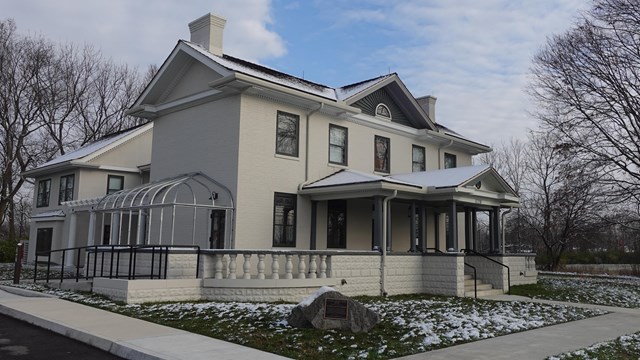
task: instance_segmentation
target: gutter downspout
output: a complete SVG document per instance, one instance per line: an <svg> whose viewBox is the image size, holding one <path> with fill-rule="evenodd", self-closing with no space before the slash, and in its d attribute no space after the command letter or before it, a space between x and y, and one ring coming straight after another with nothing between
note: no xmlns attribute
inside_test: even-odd
<svg viewBox="0 0 640 360"><path fill-rule="evenodd" d="M387 295L385 285L386 271L387 233L387 220L388 204L390 200L394 199L397 195L398 190L394 190L392 195L384 198L383 203L383 217L382 242L381 273L381 295L385 298Z"/></svg>
<svg viewBox="0 0 640 360"><path fill-rule="evenodd" d="M511 206L507 211L502 213L501 216L501 221L502 249L502 253L503 255L506 251L505 246L505 223L504 218L505 220L505 215L509 214L513 209Z"/></svg>
<svg viewBox="0 0 640 360"><path fill-rule="evenodd" d="M298 190L302 190L303 186L305 186L309 181L309 147L310 149L309 140L309 135L310 131L309 129L310 119L311 115L312 115L324 108L324 103L320 103L318 108L309 111L306 115L306 121L305 144L305 177L303 182L298 185Z"/></svg>
<svg viewBox="0 0 640 360"><path fill-rule="evenodd" d="M438 169L442 169L442 163L443 159L441 150L449 147L453 145L454 141L453 140L449 140L449 144L440 146L438 149Z"/></svg>

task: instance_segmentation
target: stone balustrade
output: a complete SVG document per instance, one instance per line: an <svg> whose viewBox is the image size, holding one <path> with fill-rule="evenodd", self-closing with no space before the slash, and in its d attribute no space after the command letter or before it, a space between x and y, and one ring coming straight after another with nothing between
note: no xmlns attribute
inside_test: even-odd
<svg viewBox="0 0 640 360"><path fill-rule="evenodd" d="M333 251L302 251L294 250L290 251L278 250L228 250L203 250L201 254L203 261L203 273L205 278L222 279L271 279L275 280L282 279L323 279L331 277L330 265L332 257L342 252Z"/></svg>

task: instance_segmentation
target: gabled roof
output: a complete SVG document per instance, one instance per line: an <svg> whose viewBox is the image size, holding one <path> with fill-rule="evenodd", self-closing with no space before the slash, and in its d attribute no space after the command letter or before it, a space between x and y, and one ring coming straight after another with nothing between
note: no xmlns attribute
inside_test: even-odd
<svg viewBox="0 0 640 360"><path fill-rule="evenodd" d="M383 176L345 169L306 185L302 186L301 193L318 195L325 191L328 193L332 192L359 191L362 187L372 188L368 185L385 184L384 188L413 193L422 194L427 199L431 196L439 196L443 194L455 194L461 192L476 198L492 198L503 204L513 205L518 202L518 195L498 173L495 169L487 165L478 165L462 167ZM493 183L494 190L486 189L483 184L481 190L474 187L481 180L485 182ZM414 188L409 191L407 187Z"/></svg>
<svg viewBox="0 0 640 360"><path fill-rule="evenodd" d="M66 165L85 163L98 156L112 149L134 137L153 128L153 123L148 123L143 125L139 126L106 136L102 138L63 155L57 157L33 169L23 172L22 176L32 177Z"/></svg>
<svg viewBox="0 0 640 360"><path fill-rule="evenodd" d="M340 100L344 101L348 99L361 93L366 92L366 90L370 89L377 84L394 75L396 73L382 76L352 84L341 87L335 89L336 93L336 97Z"/></svg>
<svg viewBox="0 0 640 360"><path fill-rule="evenodd" d="M304 188L315 188L337 186L351 184L361 184L379 182L384 182L397 184L401 185L416 186L416 185L406 182L383 176L361 172L353 170L343 169L326 177L311 183L304 186Z"/></svg>

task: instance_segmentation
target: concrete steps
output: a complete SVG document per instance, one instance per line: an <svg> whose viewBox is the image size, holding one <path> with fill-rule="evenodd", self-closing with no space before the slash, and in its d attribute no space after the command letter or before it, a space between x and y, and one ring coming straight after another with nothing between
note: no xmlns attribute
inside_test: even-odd
<svg viewBox="0 0 640 360"><path fill-rule="evenodd" d="M487 283L482 282L481 280L477 280L477 298L495 295L499 295L504 294L504 291L500 289L494 289L492 285ZM465 297L475 297L474 284L475 282L473 276L469 274L465 274L464 278L465 292Z"/></svg>

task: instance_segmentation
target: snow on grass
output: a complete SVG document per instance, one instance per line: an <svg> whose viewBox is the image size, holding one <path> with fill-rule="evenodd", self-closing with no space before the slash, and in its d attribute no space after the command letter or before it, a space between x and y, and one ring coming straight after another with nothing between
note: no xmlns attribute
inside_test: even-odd
<svg viewBox="0 0 640 360"><path fill-rule="evenodd" d="M631 308L640 308L640 278L628 277L617 278L615 277L569 277L541 276L538 280L538 285L546 290L545 294L537 295L533 297L562 301L582 303Z"/></svg>
<svg viewBox="0 0 640 360"><path fill-rule="evenodd" d="M584 360L607 359L628 359L637 358L640 353L640 332L634 334L621 336L614 340L595 344L587 348L553 356L548 357L547 360Z"/></svg>
<svg viewBox="0 0 640 360"><path fill-rule="evenodd" d="M36 284L21 284L20 287L49 293L66 299L228 341L299 359L388 359L477 340L490 338L511 333L603 314L602 310L582 309L560 306L519 302L499 302L457 298L416 295L385 298L358 298L362 303L379 314L382 321L367 334L355 334L333 330L300 329L289 326L286 319L294 304L253 303L239 302L195 302L128 305L111 301L100 296L48 289Z"/></svg>

